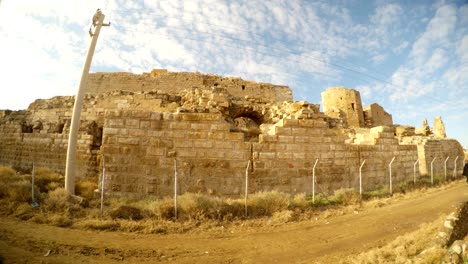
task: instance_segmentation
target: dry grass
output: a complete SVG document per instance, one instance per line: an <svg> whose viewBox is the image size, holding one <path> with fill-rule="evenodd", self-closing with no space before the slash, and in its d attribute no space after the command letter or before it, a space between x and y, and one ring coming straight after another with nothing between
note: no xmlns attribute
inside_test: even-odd
<svg viewBox="0 0 468 264"><path fill-rule="evenodd" d="M434 241L440 227L446 217L440 217L437 221L430 223L422 224L418 230L398 237L394 240L383 247L374 249L356 256L350 256L343 260L341 260L341 263L360 263L358 264L370 263L440 263L441 257L445 254L445 250L434 245Z"/></svg>
<svg viewBox="0 0 468 264"><path fill-rule="evenodd" d="M78 180L75 184L75 194L89 200L93 199L95 196L95 191L98 187L96 181L91 179L80 179L82 180Z"/></svg>
<svg viewBox="0 0 468 264"><path fill-rule="evenodd" d="M41 192L45 192L46 193L48 192L64 186L64 177L61 175L48 169L49 168L45 168L39 167L41 168L36 168L34 173L35 175L34 184L38 187Z"/></svg>

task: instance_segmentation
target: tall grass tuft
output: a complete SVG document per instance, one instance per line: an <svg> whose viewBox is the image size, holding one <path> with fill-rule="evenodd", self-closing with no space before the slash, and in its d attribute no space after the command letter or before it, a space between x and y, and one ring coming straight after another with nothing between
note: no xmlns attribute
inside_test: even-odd
<svg viewBox="0 0 468 264"><path fill-rule="evenodd" d="M257 217L268 216L272 216L274 212L279 212L288 209L290 202L290 198L288 194L275 191L268 192L262 192L256 193L248 197L248 211L249 216Z"/></svg>

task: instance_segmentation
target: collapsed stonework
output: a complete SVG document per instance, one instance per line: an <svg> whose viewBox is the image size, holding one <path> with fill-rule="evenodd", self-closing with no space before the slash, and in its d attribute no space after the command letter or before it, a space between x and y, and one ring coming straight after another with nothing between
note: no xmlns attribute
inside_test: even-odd
<svg viewBox="0 0 468 264"><path fill-rule="evenodd" d="M447 170L459 176L463 168L463 149L456 140L441 138L441 133L420 135L414 127L393 125L391 116L377 103L363 109L359 92L341 87L329 89L322 93L324 112L320 112L320 105L293 101L289 87L195 73L172 73L165 70L155 70L150 73L139 75L127 73L92 73L88 81L88 93L84 99L79 136L77 177L99 177L103 156L105 160L107 189L116 192L144 193L162 196L171 194L174 186L173 177L176 160L178 171L180 192L203 192L222 195L238 195L242 193L245 169L250 160L250 191L278 190L292 193L309 192L313 165L319 159L316 169L317 182L326 193L341 188L356 187L359 165L366 159L364 188L369 190L386 184L388 179L387 163L394 157L393 172L394 182L409 180L413 175L413 163L419 158L419 175L427 176L431 161L436 158L436 176L444 177L444 161L448 156ZM39 99L32 103L27 110L19 111L0 110L0 164L26 170L30 169L33 162L60 172L64 171L68 132L74 98L69 96L59 96L49 99Z"/></svg>

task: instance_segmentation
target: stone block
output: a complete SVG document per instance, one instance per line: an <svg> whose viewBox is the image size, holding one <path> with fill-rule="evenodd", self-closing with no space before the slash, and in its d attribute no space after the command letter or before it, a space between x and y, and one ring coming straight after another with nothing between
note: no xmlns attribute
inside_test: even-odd
<svg viewBox="0 0 468 264"><path fill-rule="evenodd" d="M139 143L139 138L133 137L122 137L118 139L118 142L121 144L138 145Z"/></svg>
<svg viewBox="0 0 468 264"><path fill-rule="evenodd" d="M268 135L260 134L259 137L259 143L272 142L277 142L278 140L278 136L276 135Z"/></svg>
<svg viewBox="0 0 468 264"><path fill-rule="evenodd" d="M105 127L103 130L103 134L106 135L115 135L119 134L119 129L117 128L111 128Z"/></svg>
<svg viewBox="0 0 468 264"><path fill-rule="evenodd" d="M130 128L138 128L140 127L140 123L139 119L126 119L125 122L125 127Z"/></svg>
<svg viewBox="0 0 468 264"><path fill-rule="evenodd" d="M294 141L294 136L278 135L278 142L283 143L293 143Z"/></svg>
<svg viewBox="0 0 468 264"><path fill-rule="evenodd" d="M208 134L207 132L195 132L189 131L191 132L187 132L186 135L188 139L206 139Z"/></svg>
<svg viewBox="0 0 468 264"><path fill-rule="evenodd" d="M283 126L286 127L292 127L299 126L299 120L295 119L283 119Z"/></svg>
<svg viewBox="0 0 468 264"><path fill-rule="evenodd" d="M163 156L165 154L165 150L166 149L157 147L151 146L146 148L146 153L147 155L156 156Z"/></svg>
<svg viewBox="0 0 468 264"><path fill-rule="evenodd" d="M259 152L259 159L275 159L276 157L276 153L272 152Z"/></svg>
<svg viewBox="0 0 468 264"><path fill-rule="evenodd" d="M224 138L224 134L226 133L220 132L209 132L208 135L208 139L219 140L225 139Z"/></svg>
<svg viewBox="0 0 468 264"><path fill-rule="evenodd" d="M293 153L283 152L278 152L277 154L277 158L280 159L293 159L294 157Z"/></svg>
<svg viewBox="0 0 468 264"><path fill-rule="evenodd" d="M191 129L191 125L195 125L188 122L171 122L169 125L169 129L176 130L187 130Z"/></svg>
<svg viewBox="0 0 468 264"><path fill-rule="evenodd" d="M224 151L214 150L210 150L212 151L207 151L206 153L206 157L209 158L223 158L225 157L225 153Z"/></svg>
<svg viewBox="0 0 468 264"><path fill-rule="evenodd" d="M128 135L131 136L136 136L141 137L146 135L146 131L145 130L137 129L128 129Z"/></svg>
<svg viewBox="0 0 468 264"><path fill-rule="evenodd" d="M214 124L211 124L211 131L229 131L229 130L231 126L231 125L227 123L218 123Z"/></svg>
<svg viewBox="0 0 468 264"><path fill-rule="evenodd" d="M228 133L225 133L224 139L225 138L227 140L244 140L244 133L238 132L232 132Z"/></svg>
<svg viewBox="0 0 468 264"><path fill-rule="evenodd" d="M201 140L194 140L193 143L193 147L196 148L212 148L213 146L213 142L204 140L200 141Z"/></svg>
<svg viewBox="0 0 468 264"><path fill-rule="evenodd" d="M189 157L191 158L196 157L196 151L195 151L191 149L178 149L177 152L178 157L182 157L181 158L185 157Z"/></svg>
<svg viewBox="0 0 468 264"><path fill-rule="evenodd" d="M291 128L287 127L276 126L274 127L275 129L275 134L278 135L285 135L290 136L291 134Z"/></svg>
<svg viewBox="0 0 468 264"><path fill-rule="evenodd" d="M309 143L309 137L307 136L295 136L294 139L294 143Z"/></svg>
<svg viewBox="0 0 468 264"><path fill-rule="evenodd" d="M190 127L190 129L198 131L206 131L210 130L210 124L204 124L196 123L192 123Z"/></svg>
<svg viewBox="0 0 468 264"><path fill-rule="evenodd" d="M107 122L107 126L111 128L119 128L124 127L124 120L122 119L108 119Z"/></svg>
<svg viewBox="0 0 468 264"><path fill-rule="evenodd" d="M150 121L140 121L140 128L142 129L146 129L150 128L150 123L151 125Z"/></svg>

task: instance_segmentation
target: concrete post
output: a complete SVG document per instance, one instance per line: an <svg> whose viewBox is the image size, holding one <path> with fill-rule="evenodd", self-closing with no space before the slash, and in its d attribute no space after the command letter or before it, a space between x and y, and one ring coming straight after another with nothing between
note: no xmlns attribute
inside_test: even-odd
<svg viewBox="0 0 468 264"><path fill-rule="evenodd" d="M251 161L249 159L245 172L245 202L244 200L245 206L245 217L247 217L248 213L247 201L248 193L248 170L250 166Z"/></svg>
<svg viewBox="0 0 468 264"><path fill-rule="evenodd" d="M178 182L177 165L177 161L178 160L174 159L174 209L175 219L177 219L178 215L178 203L177 198L178 192L177 194Z"/></svg>
<svg viewBox="0 0 468 264"><path fill-rule="evenodd" d="M454 161L454 167L453 178L456 179L457 175L457 163L458 157L457 155Z"/></svg>
<svg viewBox="0 0 468 264"><path fill-rule="evenodd" d="M431 162L431 184L432 186L434 181L433 180L433 163L436 159L436 158L435 156Z"/></svg>
<svg viewBox="0 0 468 264"><path fill-rule="evenodd" d="M315 173L315 169L319 159L316 159L315 163L313 167L313 173L312 177L313 175L312 184L312 196L313 204L315 204L315 184L316 180Z"/></svg>
<svg viewBox="0 0 468 264"><path fill-rule="evenodd" d="M359 189L360 195L362 198L362 168L364 165L366 161L367 160L364 160L361 165L359 169Z"/></svg>
<svg viewBox="0 0 468 264"><path fill-rule="evenodd" d="M94 34L92 33L90 28L91 41L84 66L83 65L82 76L80 81L79 88L75 100L72 117L68 143L65 176L65 188L69 193L74 194L76 167L76 157L77 139L80 122L80 118L85 90L86 86L91 63L100 31L102 26L108 26L111 24L103 24L105 16L98 8L93 18L93 25L95 28Z"/></svg>
<svg viewBox="0 0 468 264"><path fill-rule="evenodd" d="M392 185L392 163L394 162L395 158L394 156L391 161L388 166L389 166L389 184L390 192L391 196L393 194Z"/></svg>

